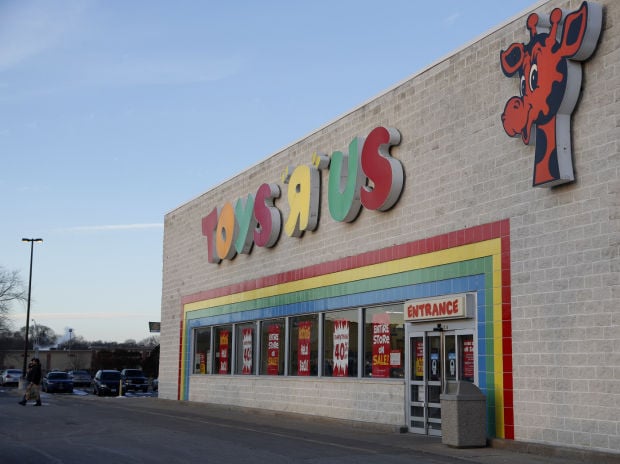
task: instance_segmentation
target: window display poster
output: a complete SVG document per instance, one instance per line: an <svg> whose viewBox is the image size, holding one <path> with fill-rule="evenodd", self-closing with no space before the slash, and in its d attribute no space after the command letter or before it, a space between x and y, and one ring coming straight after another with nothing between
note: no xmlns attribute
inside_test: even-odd
<svg viewBox="0 0 620 464"><path fill-rule="evenodd" d="M206 358L205 353L199 353L199 371L201 374L205 374L206 372Z"/></svg>
<svg viewBox="0 0 620 464"><path fill-rule="evenodd" d="M372 342L373 355L372 360L372 377L385 378L389 378L390 368L390 342L389 315L386 313L373 315L372 324L373 337Z"/></svg>
<svg viewBox="0 0 620 464"><path fill-rule="evenodd" d="M345 320L335 320L334 323L333 348L333 377L344 377L348 376L348 364L349 342L349 321Z"/></svg>
<svg viewBox="0 0 620 464"><path fill-rule="evenodd" d="M474 344L473 339L463 339L463 376L465 379L469 379L473 380L474 376Z"/></svg>
<svg viewBox="0 0 620 464"><path fill-rule="evenodd" d="M219 357L220 365L219 374L227 374L229 369L229 334L230 334L228 330L223 330L220 332L219 351Z"/></svg>
<svg viewBox="0 0 620 464"><path fill-rule="evenodd" d="M279 358L280 326L276 324L269 326L268 331L268 356L267 375L279 375Z"/></svg>
<svg viewBox="0 0 620 464"><path fill-rule="evenodd" d="M253 332L252 328L242 328L242 343L243 355L242 374L247 375L252 373L253 347Z"/></svg>
<svg viewBox="0 0 620 464"><path fill-rule="evenodd" d="M420 340L415 340L415 376L421 379L424 375L424 349L423 342L420 338Z"/></svg>
<svg viewBox="0 0 620 464"><path fill-rule="evenodd" d="M309 376L310 374L311 328L312 323L309 321L299 322L298 333L298 376Z"/></svg>

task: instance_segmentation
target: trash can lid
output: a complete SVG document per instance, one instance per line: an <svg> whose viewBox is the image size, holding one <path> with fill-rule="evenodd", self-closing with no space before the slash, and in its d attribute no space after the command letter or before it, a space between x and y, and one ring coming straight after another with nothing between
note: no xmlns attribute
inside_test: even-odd
<svg viewBox="0 0 620 464"><path fill-rule="evenodd" d="M483 392L473 383L465 381L448 381L446 387L445 393L440 396L446 399L475 400L485 400L486 398Z"/></svg>

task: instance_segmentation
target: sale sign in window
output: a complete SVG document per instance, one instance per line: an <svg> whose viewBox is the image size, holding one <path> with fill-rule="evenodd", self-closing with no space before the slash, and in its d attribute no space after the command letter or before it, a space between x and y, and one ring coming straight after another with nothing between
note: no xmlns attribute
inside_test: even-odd
<svg viewBox="0 0 620 464"><path fill-rule="evenodd" d="M267 375L278 375L279 373L280 335L280 325L270 325L268 331L268 358Z"/></svg>
<svg viewBox="0 0 620 464"><path fill-rule="evenodd" d="M243 353L242 370L242 374L247 375L252 373L253 349L253 330L250 328L242 328L242 347Z"/></svg>
<svg viewBox="0 0 620 464"><path fill-rule="evenodd" d="M333 377L343 377L348 376L348 364L349 342L349 321L345 320L334 320L333 351Z"/></svg>
<svg viewBox="0 0 620 464"><path fill-rule="evenodd" d="M227 374L229 367L229 331L224 330L220 332L219 356L220 364L219 374Z"/></svg>
<svg viewBox="0 0 620 464"><path fill-rule="evenodd" d="M312 323L309 321L299 322L298 345L298 376L309 376L310 374L311 341L311 329Z"/></svg>
<svg viewBox="0 0 620 464"><path fill-rule="evenodd" d="M389 315L385 313L373 315L372 324L373 337L372 340L373 355L372 360L372 377L383 378L388 378L390 373L390 342Z"/></svg>

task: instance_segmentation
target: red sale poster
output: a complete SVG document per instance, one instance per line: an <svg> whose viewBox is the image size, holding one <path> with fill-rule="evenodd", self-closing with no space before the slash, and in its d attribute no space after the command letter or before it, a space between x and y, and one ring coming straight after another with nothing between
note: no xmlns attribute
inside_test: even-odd
<svg viewBox="0 0 620 464"><path fill-rule="evenodd" d="M373 355L372 362L372 376L380 378L388 378L390 371L390 341L389 318L387 313L373 315L372 324L372 331L373 329L372 340Z"/></svg>
<svg viewBox="0 0 620 464"><path fill-rule="evenodd" d="M206 358L205 353L199 353L199 367L201 375L206 373Z"/></svg>
<svg viewBox="0 0 620 464"><path fill-rule="evenodd" d="M271 325L268 329L268 355L267 362L268 360L267 371L268 375L279 375L279 359L280 325Z"/></svg>
<svg viewBox="0 0 620 464"><path fill-rule="evenodd" d="M220 332L219 357L220 365L219 374L227 374L229 367L229 331L224 330Z"/></svg>
<svg viewBox="0 0 620 464"><path fill-rule="evenodd" d="M463 339L463 378L473 381L474 377L474 344L473 339Z"/></svg>
<svg viewBox="0 0 620 464"><path fill-rule="evenodd" d="M348 376L348 363L349 341L349 321L345 320L336 320L334 323L333 348L333 377L343 377Z"/></svg>
<svg viewBox="0 0 620 464"><path fill-rule="evenodd" d="M308 321L299 322L298 343L298 376L309 376L310 374L311 329L312 322Z"/></svg>
<svg viewBox="0 0 620 464"><path fill-rule="evenodd" d="M247 375L252 373L253 347L253 330L250 328L242 328L242 341L243 355L242 374Z"/></svg>
<svg viewBox="0 0 620 464"><path fill-rule="evenodd" d="M420 339L415 341L415 376L421 379L424 375L424 350L423 343L422 339Z"/></svg>

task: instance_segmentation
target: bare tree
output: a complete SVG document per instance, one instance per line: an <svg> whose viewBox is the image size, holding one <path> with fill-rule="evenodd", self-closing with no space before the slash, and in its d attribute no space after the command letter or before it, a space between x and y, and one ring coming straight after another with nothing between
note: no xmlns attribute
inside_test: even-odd
<svg viewBox="0 0 620 464"><path fill-rule="evenodd" d="M153 347L158 346L160 342L159 340L159 336L150 336L138 342L138 346Z"/></svg>
<svg viewBox="0 0 620 464"><path fill-rule="evenodd" d="M38 345L40 347L48 347L56 344L57 340L59 337L54 331L53 329L47 326L39 324L34 325L36 326L30 325L29 347L30 346ZM25 333L26 327L22 326L19 332L22 338L25 338Z"/></svg>
<svg viewBox="0 0 620 464"><path fill-rule="evenodd" d="M10 327L9 313L14 302L22 302L26 301L26 292L24 288L24 285L19 275L18 271L9 271L0 266L0 331L8 330Z"/></svg>

